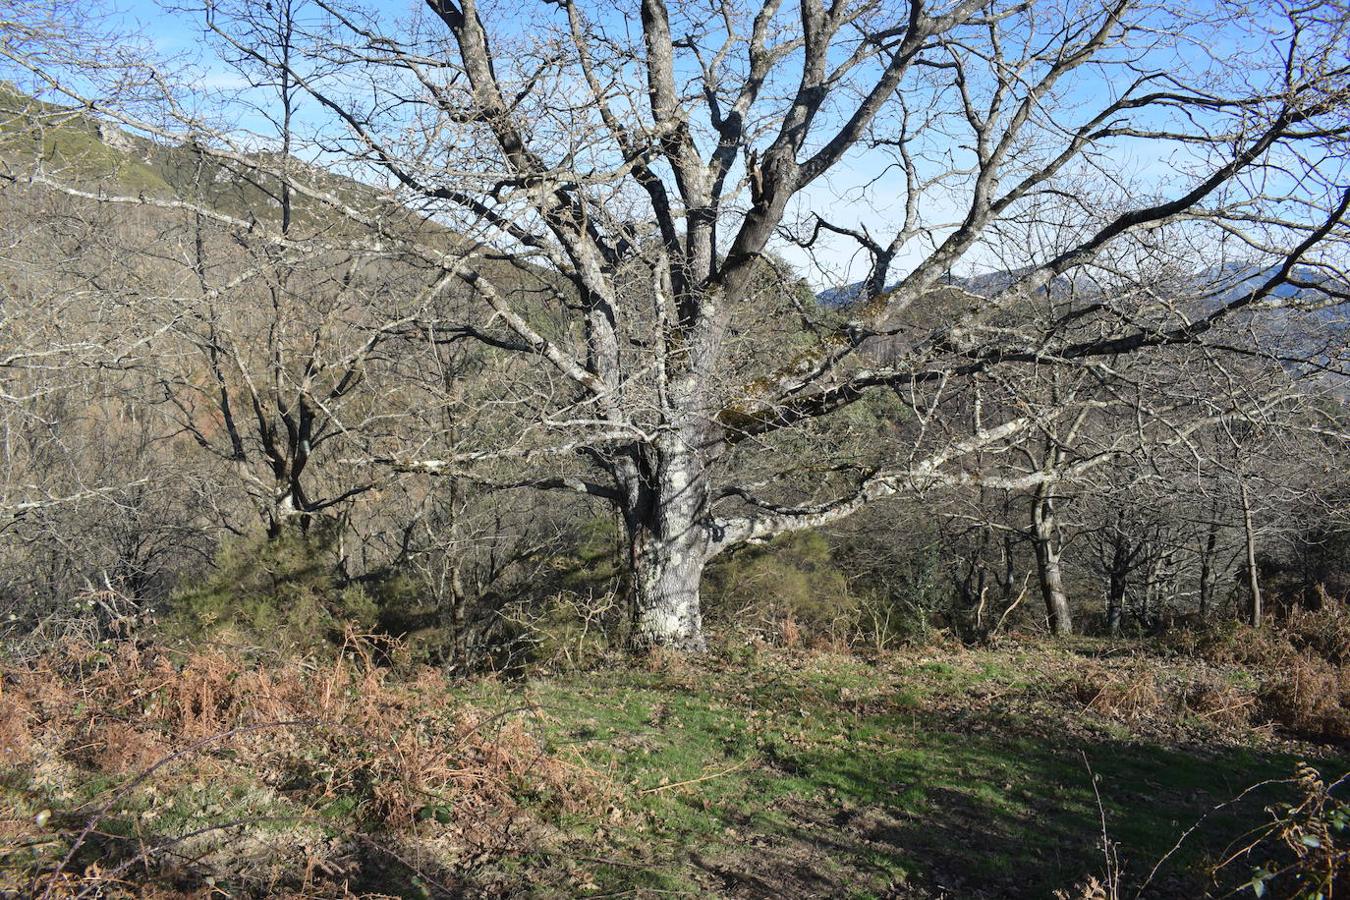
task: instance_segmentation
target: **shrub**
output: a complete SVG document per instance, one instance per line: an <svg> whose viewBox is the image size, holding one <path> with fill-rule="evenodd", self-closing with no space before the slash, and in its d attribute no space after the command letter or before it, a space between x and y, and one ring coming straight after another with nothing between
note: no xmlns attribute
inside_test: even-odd
<svg viewBox="0 0 1350 900"><path fill-rule="evenodd" d="M481 666L491 671L517 673L529 668L570 669L594 663L625 640L629 617L627 604L622 601L628 594L628 574L624 559L624 539L620 525L612 515L594 515L581 521L576 533L554 543L532 578L494 596L490 614L476 633Z"/></svg>
<svg viewBox="0 0 1350 900"><path fill-rule="evenodd" d="M1228 896L1249 892L1251 896L1297 900L1319 900L1341 895L1350 884L1350 850L1346 846L1347 830L1350 826L1350 807L1336 792L1344 787L1346 776L1329 785L1317 769L1300 762L1294 780L1300 794L1294 803L1267 807L1271 820L1253 831L1240 847L1229 849L1214 874L1216 882L1239 885Z"/></svg>
<svg viewBox="0 0 1350 900"><path fill-rule="evenodd" d="M621 582L626 578L623 548L626 542L620 525L612 515L594 515L582 523L574 545L567 549L566 555L554 564L557 575L556 586L559 590L582 594L602 594L610 592L622 592Z"/></svg>
<svg viewBox="0 0 1350 900"><path fill-rule="evenodd" d="M574 670L596 664L620 642L626 615L622 598L612 591L598 592L590 590L584 592L563 590L540 602L531 600L516 603L503 610L504 626L495 643L496 669L511 673L524 667L552 670Z"/></svg>
<svg viewBox="0 0 1350 900"><path fill-rule="evenodd" d="M897 644L930 644L941 624L951 622L952 596L937 553L929 552L924 555L895 559L887 578L881 583L871 583L859 588L857 632L863 642L879 652Z"/></svg>
<svg viewBox="0 0 1350 900"><path fill-rule="evenodd" d="M377 605L360 585L344 584L336 565L336 535L331 527L320 527L305 533L292 529L277 537L245 539L225 544L217 554L214 571L200 584L179 589L171 599L170 611L160 627L168 638L189 644L208 639L250 645L264 650L313 652L332 649L350 628L367 633L377 621Z"/></svg>
<svg viewBox="0 0 1350 900"><path fill-rule="evenodd" d="M1216 663L1245 665L1256 671L1260 682L1256 716L1275 724L1290 735L1318 741L1350 741L1350 672L1345 668L1350 657L1350 614L1342 603L1328 601L1318 610L1295 609L1261 629L1230 623L1180 638L1178 648Z"/></svg>
<svg viewBox="0 0 1350 900"><path fill-rule="evenodd" d="M304 665L248 662L219 650L171 653L152 645L70 646L4 669L6 707L20 712L0 720L0 743L16 746L4 761L6 790L0 793L1 896L154 896L162 884L166 896L244 895L350 896L348 882L366 877L386 887L399 887L399 871L438 872L447 884L471 876L477 859L537 850L540 818L595 809L605 796L599 778L544 748L516 712L491 715L456 698L438 674L426 668L400 675L373 662L378 648L354 637L328 660Z"/></svg>
<svg viewBox="0 0 1350 900"><path fill-rule="evenodd" d="M704 581L705 615L709 620L755 632L759 636L782 644L844 639L852 629L857 617L857 598L851 594L844 572L834 562L828 541L816 532L800 532L780 537L764 545L748 547L715 560L709 567Z"/></svg>

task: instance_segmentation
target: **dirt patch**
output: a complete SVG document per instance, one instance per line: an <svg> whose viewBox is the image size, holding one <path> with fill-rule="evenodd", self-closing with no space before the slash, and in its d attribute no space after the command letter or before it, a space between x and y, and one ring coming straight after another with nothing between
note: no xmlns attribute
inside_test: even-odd
<svg viewBox="0 0 1350 900"><path fill-rule="evenodd" d="M902 848L889 841L888 827L895 824L882 810L848 810L790 800L777 808L787 825L771 830L758 830L749 822L735 829L728 839L740 842L739 848L713 855L691 854L692 864L714 879L709 885L727 896L753 898L810 898L855 895L866 892L881 897L924 899L942 896L912 882L904 866L893 859L886 865L860 866L855 861L863 858L888 859Z"/></svg>

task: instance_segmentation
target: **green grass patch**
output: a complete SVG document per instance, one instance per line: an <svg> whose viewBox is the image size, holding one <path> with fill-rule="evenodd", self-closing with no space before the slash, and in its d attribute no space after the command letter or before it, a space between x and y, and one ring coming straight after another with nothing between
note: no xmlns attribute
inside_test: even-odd
<svg viewBox="0 0 1350 900"><path fill-rule="evenodd" d="M1257 749L1194 749L1136 740L1127 725L1108 723L1082 737L1063 734L1057 721L1038 722L1032 713L966 720L933 710L981 684L1034 685L1035 677L1003 656L884 667L834 656L788 657L765 654L754 669L733 665L668 673L616 670L471 688L472 701L500 708L531 707L550 747L573 756L614 783L622 799L620 821L589 829L572 822L575 837L606 840L612 860L645 866L640 875L629 865L599 864L590 874L601 890L732 890L771 870L784 872L782 885L792 885L794 865L851 896L877 896L915 878L950 885L951 879L1008 897L1043 897L1101 870L1100 812L1129 872L1141 878L1199 816L1256 781L1289 777L1295 758ZM1261 807L1280 792L1274 788L1235 808L1214 813L1164 869L1173 882L1203 890L1203 869L1219 849L1260 819Z"/></svg>

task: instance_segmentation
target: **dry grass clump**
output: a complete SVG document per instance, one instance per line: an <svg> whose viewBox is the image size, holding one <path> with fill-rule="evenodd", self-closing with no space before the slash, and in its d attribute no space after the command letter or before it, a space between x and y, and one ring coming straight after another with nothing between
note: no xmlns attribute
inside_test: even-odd
<svg viewBox="0 0 1350 900"><path fill-rule="evenodd" d="M1251 690L1221 679L1204 679L1189 684L1182 695L1182 701L1186 709L1203 721L1220 727L1241 727L1249 725L1257 706L1258 700Z"/></svg>
<svg viewBox="0 0 1350 900"><path fill-rule="evenodd" d="M1132 722L1158 713L1166 707L1168 701L1160 689L1154 673L1144 665L1134 665L1126 669L1113 669L1097 664L1089 664L1080 668L1070 677L1068 688L1072 696L1086 708L1105 716Z"/></svg>
<svg viewBox="0 0 1350 900"><path fill-rule="evenodd" d="M1095 877L1089 876L1081 883L1068 890L1060 889L1056 890L1054 895L1057 900L1111 900L1118 895Z"/></svg>
<svg viewBox="0 0 1350 900"><path fill-rule="evenodd" d="M1350 620L1341 609L1302 613L1259 630L1240 627L1190 637L1186 650L1200 659L1188 661L1142 657L1105 662L1091 660L1075 667L1065 681L1067 693L1086 710L1123 722L1192 720L1222 730L1268 727L1286 737L1325 743L1350 743L1350 668L1346 664L1345 635L1341 630Z"/></svg>
<svg viewBox="0 0 1350 900"><path fill-rule="evenodd" d="M308 658L265 667L209 649L181 656L126 641L106 648L73 644L4 668L0 705L0 817L9 821L0 850L0 868L23 874L0 877L0 890L48 891L54 896L104 895L134 870L140 875L137 893L169 881L186 891L230 883L272 895L332 873L344 883L353 876L353 846L380 845L398 868L411 841L419 858L433 858L448 872L458 861L506 851L527 837L536 818L553 810L581 810L601 801L591 773L544 751L517 715L489 716L456 700L440 676L428 670L401 675L375 663L371 645L351 636L341 655L323 664ZM340 840L306 840L287 850L289 870L248 872L246 845L278 842L267 819L280 818L293 836L316 829ZM194 862L185 873L176 862L190 845Z"/></svg>
<svg viewBox="0 0 1350 900"><path fill-rule="evenodd" d="M1183 654L1198 657L1214 663L1247 665L1271 671L1298 655L1319 659L1334 667L1350 665L1350 604L1324 595L1321 605L1315 610L1294 607L1260 629L1237 623L1223 623L1198 631L1180 632L1173 642Z"/></svg>
<svg viewBox="0 0 1350 900"><path fill-rule="evenodd" d="M1317 610L1294 608L1259 630L1242 625L1215 628L1180 638L1176 646L1185 653L1221 665L1238 665L1252 672L1259 684L1249 714L1252 720L1275 725L1282 732L1293 737L1326 742L1350 742L1350 618L1350 610L1345 603L1324 595Z"/></svg>
<svg viewBox="0 0 1350 900"><path fill-rule="evenodd" d="M32 761L32 752L35 739L32 728L38 716L28 698L10 689L0 679L0 768L22 765Z"/></svg>
<svg viewBox="0 0 1350 900"><path fill-rule="evenodd" d="M1067 692L1085 709L1114 720L1136 724L1147 721L1165 725L1196 721L1212 728L1225 730L1243 729L1268 720L1266 698L1256 680L1235 676L1235 669L1204 664L1160 664L1155 658L1137 657L1110 665L1092 660L1074 668L1067 680Z"/></svg>
<svg viewBox="0 0 1350 900"><path fill-rule="evenodd" d="M1333 598L1320 588L1321 602L1316 611L1298 607L1290 610L1277 626L1284 637L1293 647L1322 659L1335 666L1344 666L1350 663L1350 604Z"/></svg>
<svg viewBox="0 0 1350 900"><path fill-rule="evenodd" d="M1297 737L1326 742L1350 742L1350 674L1344 666L1333 666L1322 659L1305 653L1298 653L1288 658L1277 672L1272 673L1260 694L1261 712L1285 731Z"/></svg>

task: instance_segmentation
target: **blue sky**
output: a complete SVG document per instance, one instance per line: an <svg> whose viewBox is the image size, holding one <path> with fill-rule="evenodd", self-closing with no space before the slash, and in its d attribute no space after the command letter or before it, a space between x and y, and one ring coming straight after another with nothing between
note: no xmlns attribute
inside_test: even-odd
<svg viewBox="0 0 1350 900"><path fill-rule="evenodd" d="M849 160L830 176L812 185L796 205L797 210L816 210L835 223L852 227L867 225L884 243L900 214L904 183L894 171L883 175L883 161L875 155L862 154ZM212 56L199 15L165 9L154 0L115 0L117 12L113 18L131 31L141 32L154 46L157 54L189 61L196 67L197 87L228 89L241 86L241 79L229 66ZM1187 151L1171 147L1149 147L1139 153L1122 144L1112 150L1114 166L1162 189L1170 182L1181 181L1175 166L1187 160ZM817 260L824 268L808 274L820 287L862 277L867 259L856 252L856 245L844 237L827 238ZM1065 114L1074 119L1083 112L1073 108L1081 104L1085 109L1101 103L1106 83L1099 83L1095 92L1068 93ZM953 220L959 212L955 205L934 197L925 208L934 220ZM396 0L381 5L393 18L421 8L421 0ZM781 243L777 249L806 271L811 261L806 254ZM243 130L265 131L263 120L241 116L236 125ZM915 244L909 256L896 261L901 271L927 248L922 244ZM615 19L602 24L615 28L634 28L634 23ZM534 21L522 16L520 23Z"/></svg>
<svg viewBox="0 0 1350 900"><path fill-rule="evenodd" d="M151 0L117 0L113 5L114 19L145 33L161 51L169 54L190 53L200 49L202 26L198 18L181 13L166 11L161 4Z"/></svg>
<svg viewBox="0 0 1350 900"><path fill-rule="evenodd" d="M231 89L242 87L243 82L238 73L212 55L200 15L169 9L156 0L117 0L112 20L131 32L139 33L152 42L158 54L191 63L198 72L196 84L209 88ZM884 231L884 212L894 204L885 201L888 194L898 198L899 182L892 176L877 183L872 204L861 204L840 185L851 186L859 180L876 178L881 172L874 167L869 170L836 173L834 177L813 185L798 203L799 207L818 209L839 224L854 227L865 224ZM826 236L814 262L823 263L827 271L811 272L811 280L825 286L865 274L865 262L851 241ZM778 251L805 271L812 268L813 259L787 244L779 244ZM421 2L391 2L386 5L394 15L410 12ZM244 120L239 123L245 129L263 130L264 123ZM633 25L616 21L612 25L623 27Z"/></svg>

